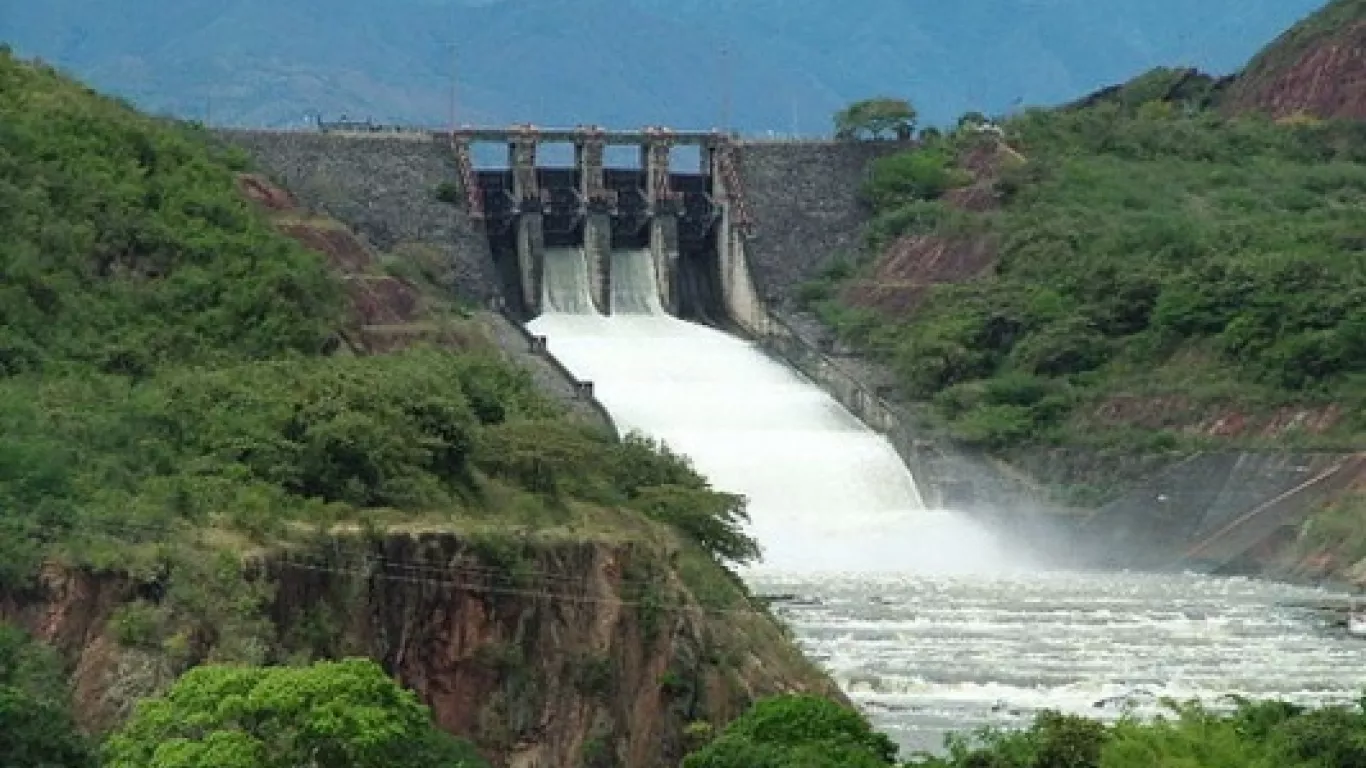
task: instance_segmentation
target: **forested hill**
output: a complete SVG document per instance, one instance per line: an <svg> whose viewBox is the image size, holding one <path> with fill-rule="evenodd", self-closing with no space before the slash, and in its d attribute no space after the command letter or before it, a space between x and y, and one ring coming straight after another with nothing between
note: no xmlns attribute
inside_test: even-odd
<svg viewBox="0 0 1366 768"><path fill-rule="evenodd" d="M337 353L344 295L323 257L280 235L240 196L234 181L243 158L214 148L197 129L148 118L41 67L22 62L0 52L0 321L0 587L24 583L44 557L138 570L165 561L168 546L253 546L348 520L459 525L615 528L642 522L647 512L718 556L743 561L754 549L738 532L739 499L712 491L680 461L637 439L618 443L566 419L534 390L528 377L482 347L357 358Z"/></svg>
<svg viewBox="0 0 1366 768"><path fill-rule="evenodd" d="M878 162L866 192L877 213L865 257L839 262L804 294L808 303L854 342L894 366L904 396L922 403L936 425L957 438L1035 465L1057 448L1120 460L1144 454L1231 445L1359 450L1366 446L1366 244L1361 224L1366 200L1366 122L1322 120L1305 111L1280 120L1225 110L1226 84L1185 70L1160 70L1065 109L1030 111L986 129L972 116L945 137L929 136L925 148ZM1359 2L1336 2L1304 27L1351 8L1362 21Z"/></svg>

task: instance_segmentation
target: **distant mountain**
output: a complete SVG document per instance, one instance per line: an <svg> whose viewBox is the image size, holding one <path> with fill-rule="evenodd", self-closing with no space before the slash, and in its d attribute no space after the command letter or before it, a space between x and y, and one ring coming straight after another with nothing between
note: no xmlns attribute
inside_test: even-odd
<svg viewBox="0 0 1366 768"><path fill-rule="evenodd" d="M1192 66L1215 72L1232 72L1275 35L1319 6L1320 0L985 0L856 0L349 0L46 0L7 4L0 12L0 37L23 55L39 56L147 109L227 124L298 125L310 111L407 123L445 124L451 112L453 72L456 111L461 122L636 125L655 123L694 128L728 123L747 132L826 134L831 113L853 99L881 93L909 96L930 122L945 122L970 109L1001 113L1021 104L1053 104L1159 65Z"/></svg>

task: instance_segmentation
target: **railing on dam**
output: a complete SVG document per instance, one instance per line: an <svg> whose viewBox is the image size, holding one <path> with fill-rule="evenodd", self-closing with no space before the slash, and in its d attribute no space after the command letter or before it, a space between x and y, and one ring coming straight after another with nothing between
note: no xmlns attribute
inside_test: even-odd
<svg viewBox="0 0 1366 768"><path fill-rule="evenodd" d="M551 365L560 376L572 386L575 398L586 405L607 428L614 437L622 436L616 423L607 409L596 396L593 382L580 379L567 368L549 349L547 337L534 335L509 309L505 301L498 297L490 299L490 309L500 315L522 338L526 345L527 352L538 357Z"/></svg>

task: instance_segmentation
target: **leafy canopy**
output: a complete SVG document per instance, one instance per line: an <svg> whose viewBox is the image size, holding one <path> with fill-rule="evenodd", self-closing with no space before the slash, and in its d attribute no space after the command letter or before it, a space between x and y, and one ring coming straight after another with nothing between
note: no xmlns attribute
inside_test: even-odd
<svg viewBox="0 0 1366 768"><path fill-rule="evenodd" d="M317 352L327 344L339 315L341 293L322 259L273 232L237 192L232 171L242 167L242 157L208 149L207 136L190 127L147 118L66 80L50 70L22 63L0 52L0 232L0 275L0 377L76 361L106 372L141 375L166 362L201 362Z"/></svg>
<svg viewBox="0 0 1366 768"><path fill-rule="evenodd" d="M104 750L104 768L294 768L305 765L324 765L330 768L488 768L469 746L435 728L428 709L411 692L400 687L371 660L352 660L318 663L305 668L285 667L266 668L210 666L196 668L184 674L164 697L140 702L133 717L107 740Z"/></svg>
<svg viewBox="0 0 1366 768"><path fill-rule="evenodd" d="M682 768L891 768L898 749L884 734L873 731L867 721L856 711L819 697L807 695L788 695L759 701L726 728L719 738L687 757Z"/></svg>
<svg viewBox="0 0 1366 768"><path fill-rule="evenodd" d="M15 768L95 768L95 755L90 745L77 729L69 708L69 694L57 659L52 651L33 642L21 631L7 624L0 623L0 752L5 766Z"/></svg>
<svg viewBox="0 0 1366 768"><path fill-rule="evenodd" d="M879 97L856 102L837 113L834 118L836 137L840 139L853 139L863 137L879 138L888 133L899 139L909 139L915 128L918 117L916 110L909 101L897 98Z"/></svg>

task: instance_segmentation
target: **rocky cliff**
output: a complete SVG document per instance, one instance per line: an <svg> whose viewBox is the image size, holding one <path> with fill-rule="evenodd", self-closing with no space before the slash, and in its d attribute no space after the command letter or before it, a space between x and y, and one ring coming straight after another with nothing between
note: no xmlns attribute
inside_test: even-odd
<svg viewBox="0 0 1366 768"><path fill-rule="evenodd" d="M1321 118L1366 120L1366 3L1361 0L1336 0L1293 27L1255 57L1233 83L1224 100L1224 109L1233 112L1255 112L1283 118L1299 115Z"/></svg>
<svg viewBox="0 0 1366 768"><path fill-rule="evenodd" d="M359 655L376 658L430 705L442 727L470 738L497 764L522 768L675 766L701 723L724 724L757 697L787 691L816 691L838 697L834 685L799 654L768 614L751 603L734 581L699 555L648 535L636 541L595 539L558 540L445 533L397 534L334 538L307 549L260 555L249 568L268 596L261 614L269 618L270 658L318 658ZM71 666L81 720L95 729L106 727L126 714L130 696L156 689L178 670L168 648L129 647L116 620L121 605L154 594L156 584L121 575L49 566L31 590L0 594L0 619L14 621L59 649Z"/></svg>

